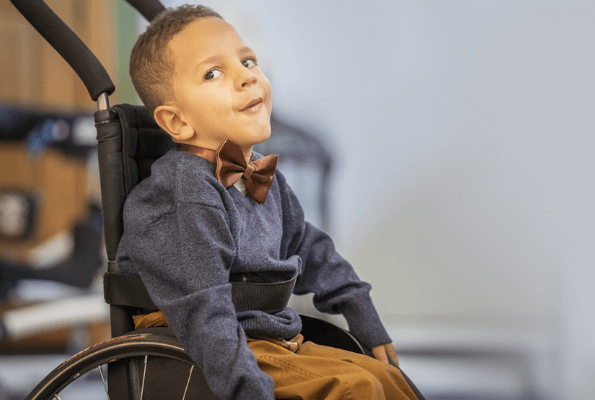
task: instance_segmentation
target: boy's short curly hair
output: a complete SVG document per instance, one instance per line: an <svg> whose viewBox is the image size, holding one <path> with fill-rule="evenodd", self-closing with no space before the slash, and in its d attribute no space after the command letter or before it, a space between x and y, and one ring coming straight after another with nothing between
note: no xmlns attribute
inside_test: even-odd
<svg viewBox="0 0 595 400"><path fill-rule="evenodd" d="M185 5L174 9L168 9L155 18L144 33L140 35L131 52L129 71L132 82L140 98L152 117L156 108L171 98L172 78L174 70L174 62L168 49L168 45L174 36L180 32L190 23L200 18L207 17L214 17L224 20L219 14L210 8L198 5Z"/></svg>

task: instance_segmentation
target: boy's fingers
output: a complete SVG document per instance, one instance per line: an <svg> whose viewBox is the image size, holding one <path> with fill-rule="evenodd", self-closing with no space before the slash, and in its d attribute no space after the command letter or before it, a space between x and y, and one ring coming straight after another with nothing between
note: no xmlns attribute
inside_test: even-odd
<svg viewBox="0 0 595 400"><path fill-rule="evenodd" d="M372 347L372 352L375 358L384 363L388 364L388 359L386 351L384 345L380 345L373 348Z"/></svg>
<svg viewBox="0 0 595 400"><path fill-rule="evenodd" d="M391 360L395 362L395 364L399 365L399 362L397 356L396 351L393 345L392 344L388 344L384 347L386 347L386 352L388 356Z"/></svg>

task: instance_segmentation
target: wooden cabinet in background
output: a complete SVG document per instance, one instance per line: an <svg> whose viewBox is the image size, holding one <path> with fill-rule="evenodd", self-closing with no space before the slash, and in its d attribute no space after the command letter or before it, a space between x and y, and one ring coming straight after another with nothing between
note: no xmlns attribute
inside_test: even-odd
<svg viewBox="0 0 595 400"><path fill-rule="evenodd" d="M0 239L0 258L31 262L31 252L61 233L70 231L75 224L85 217L88 210L89 197L87 181L88 175L87 166L84 160L67 156L53 149L46 150L43 154L33 156L28 152L26 143L2 141L0 145L0 189L22 190L33 194L37 208L33 232L26 240L10 242ZM9 0L0 0L0 112L10 112L9 107L55 113L82 113L90 115L96 108L81 80L70 67L59 55L23 17ZM119 60L118 16L130 8L120 0L45 0L48 5L81 39L99 59L117 86ZM118 101L117 94L111 98L113 103ZM134 25L134 15L130 19L129 25ZM126 34L134 38L134 32Z"/></svg>
<svg viewBox="0 0 595 400"><path fill-rule="evenodd" d="M9 0L0 0L0 104L5 104L30 108L61 110L93 110L95 106L81 81L67 64L57 53L28 23L18 12ZM118 46L116 9L113 0L94 1L90 0L46 0L46 2L88 46L102 63L114 81L117 77L117 50Z"/></svg>

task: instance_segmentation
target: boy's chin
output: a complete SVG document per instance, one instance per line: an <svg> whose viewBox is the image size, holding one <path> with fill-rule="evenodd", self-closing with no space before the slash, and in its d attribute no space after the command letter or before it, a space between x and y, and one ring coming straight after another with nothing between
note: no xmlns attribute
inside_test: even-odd
<svg viewBox="0 0 595 400"><path fill-rule="evenodd" d="M271 131L270 124L264 124L248 129L234 133L230 133L229 139L244 147L245 146L251 146L259 144L265 142L271 136Z"/></svg>
<svg viewBox="0 0 595 400"><path fill-rule="evenodd" d="M269 125L268 129L263 129L259 134L254 137L253 144L254 145L262 143L269 139L271 132L270 126Z"/></svg>
<svg viewBox="0 0 595 400"><path fill-rule="evenodd" d="M262 143L269 139L270 137L270 131L269 133L265 135L261 138L260 139L258 142L254 143L255 145L258 144Z"/></svg>

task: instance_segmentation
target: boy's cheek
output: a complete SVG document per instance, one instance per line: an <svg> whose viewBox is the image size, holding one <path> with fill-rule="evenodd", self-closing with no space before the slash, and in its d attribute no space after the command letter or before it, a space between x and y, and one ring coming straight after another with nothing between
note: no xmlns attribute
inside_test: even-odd
<svg viewBox="0 0 595 400"><path fill-rule="evenodd" d="M270 83L267 81L266 80L265 95L265 96L269 113L271 112L272 106L272 92Z"/></svg>
<svg viewBox="0 0 595 400"><path fill-rule="evenodd" d="M265 90L267 91L270 96L271 88L271 84L267 77L261 72L263 71L258 70L260 75L259 79L266 88Z"/></svg>

